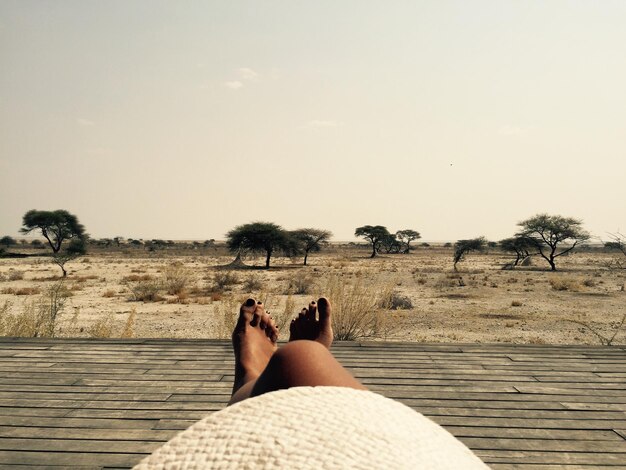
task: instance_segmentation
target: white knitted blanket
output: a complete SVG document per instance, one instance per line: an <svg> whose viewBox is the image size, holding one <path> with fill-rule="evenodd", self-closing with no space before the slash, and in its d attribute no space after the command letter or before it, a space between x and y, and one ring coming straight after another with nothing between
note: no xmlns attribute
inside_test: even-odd
<svg viewBox="0 0 626 470"><path fill-rule="evenodd" d="M404 405L375 393L339 387L298 387L265 394L245 400L206 417L175 437L137 465L135 470L178 469L347 469L486 469L486 465L458 440L440 426Z"/></svg>

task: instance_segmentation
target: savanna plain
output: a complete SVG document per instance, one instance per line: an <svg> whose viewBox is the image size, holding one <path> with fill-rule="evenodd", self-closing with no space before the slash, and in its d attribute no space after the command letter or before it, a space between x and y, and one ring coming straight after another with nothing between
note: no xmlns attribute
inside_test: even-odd
<svg viewBox="0 0 626 470"><path fill-rule="evenodd" d="M503 269L512 257L496 248L467 256L455 273L452 264L452 248L441 246L418 247L409 254L382 255L369 259L368 246L334 244L309 257L307 266L302 265L302 258L275 258L270 269L260 269L264 258L249 256L244 261L247 267L232 267L233 256L220 244L208 247L182 243L173 248L152 251L129 247L97 249L67 264L68 276L62 279L59 268L46 256L0 259L0 334L10 336L178 338L228 338L241 302L250 296L262 300L281 328L281 339L288 339L289 321L312 300L324 295L332 301L336 339L422 342L568 344L626 344L625 270L611 268L615 254L601 249L586 248L559 258L559 270L551 273L543 260L534 256L530 265Z"/></svg>

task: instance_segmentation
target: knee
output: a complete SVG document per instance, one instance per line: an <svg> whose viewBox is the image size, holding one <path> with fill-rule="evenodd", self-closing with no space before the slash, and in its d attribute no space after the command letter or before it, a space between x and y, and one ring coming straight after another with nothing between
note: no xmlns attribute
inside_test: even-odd
<svg viewBox="0 0 626 470"><path fill-rule="evenodd" d="M275 352L270 361L270 363L274 362L274 365L292 365L304 363L308 363L311 361L316 361L320 359L331 355L328 349L318 342L309 340L299 340L290 342Z"/></svg>
<svg viewBox="0 0 626 470"><path fill-rule="evenodd" d="M328 358L332 356L329 350L324 346L316 341L303 340L299 340L288 343L277 351L274 354L270 360L269 367L275 370L277 369L290 375L296 374L300 371L314 369L325 362Z"/></svg>

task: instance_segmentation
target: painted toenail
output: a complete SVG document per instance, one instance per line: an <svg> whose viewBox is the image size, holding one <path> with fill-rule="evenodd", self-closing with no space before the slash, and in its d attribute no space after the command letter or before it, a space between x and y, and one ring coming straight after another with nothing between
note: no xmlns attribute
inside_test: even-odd
<svg viewBox="0 0 626 470"><path fill-rule="evenodd" d="M247 300L245 305L249 307L254 306L255 302L253 298L252 300L251 298Z"/></svg>
<svg viewBox="0 0 626 470"><path fill-rule="evenodd" d="M261 305L262 303L262 301L257 301L257 304Z"/></svg>

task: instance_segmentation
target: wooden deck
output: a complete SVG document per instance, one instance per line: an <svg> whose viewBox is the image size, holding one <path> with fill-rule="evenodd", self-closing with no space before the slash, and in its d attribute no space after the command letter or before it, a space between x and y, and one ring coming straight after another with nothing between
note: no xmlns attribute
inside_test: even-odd
<svg viewBox="0 0 626 470"><path fill-rule="evenodd" d="M494 469L626 468L626 347L573 347L530 345L481 345L370 343L340 343L332 348L338 359L372 390L405 403L447 428ZM129 468L175 434L206 415L226 406L232 382L232 356L227 341L160 340L43 340L0 339L0 468L99 468Z"/></svg>

